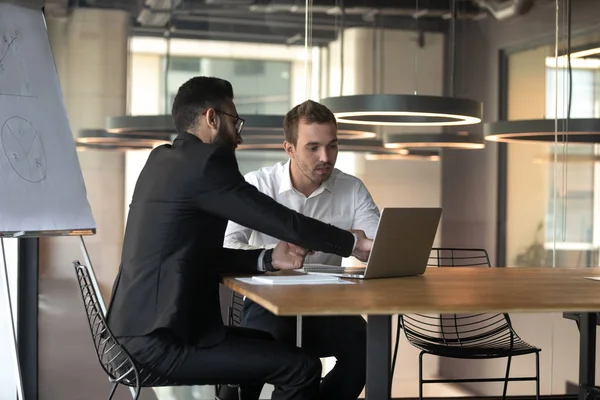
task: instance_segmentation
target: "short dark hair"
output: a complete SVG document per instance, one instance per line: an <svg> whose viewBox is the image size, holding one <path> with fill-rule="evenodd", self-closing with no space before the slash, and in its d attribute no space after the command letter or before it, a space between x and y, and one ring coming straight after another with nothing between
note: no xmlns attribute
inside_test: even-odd
<svg viewBox="0 0 600 400"><path fill-rule="evenodd" d="M175 126L178 132L186 131L193 127L199 114L209 108L220 108L226 100L233 100L233 89L231 83L225 80L214 77L209 77L199 76L190 79L180 86L173 102L172 109L172 115Z"/></svg>
<svg viewBox="0 0 600 400"><path fill-rule="evenodd" d="M285 140L295 146L297 143L299 122L302 121L309 124L315 123L319 124L332 123L337 127L337 122L334 114L325 106L312 100L308 100L291 109L285 116L283 126Z"/></svg>

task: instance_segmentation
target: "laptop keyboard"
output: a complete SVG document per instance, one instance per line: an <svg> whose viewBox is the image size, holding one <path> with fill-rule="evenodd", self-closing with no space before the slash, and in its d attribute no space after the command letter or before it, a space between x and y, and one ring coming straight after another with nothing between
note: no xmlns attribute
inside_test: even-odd
<svg viewBox="0 0 600 400"><path fill-rule="evenodd" d="M319 264L313 265L305 265L303 268L305 272L333 273L338 274L347 274L351 275L358 274L364 274L366 269L367 268L361 267L354 267L334 266Z"/></svg>
<svg viewBox="0 0 600 400"><path fill-rule="evenodd" d="M343 273L346 271L346 267L340 266L319 266L315 265L313 266L305 265L303 269L307 272L318 272L339 273Z"/></svg>

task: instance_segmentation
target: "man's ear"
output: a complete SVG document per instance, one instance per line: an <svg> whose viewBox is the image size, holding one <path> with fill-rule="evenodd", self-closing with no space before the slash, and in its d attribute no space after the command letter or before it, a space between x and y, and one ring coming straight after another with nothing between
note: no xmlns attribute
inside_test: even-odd
<svg viewBox="0 0 600 400"><path fill-rule="evenodd" d="M206 111L204 116L208 127L212 128L213 129L218 129L219 121L218 117L217 119L217 114L214 108L210 108Z"/></svg>
<svg viewBox="0 0 600 400"><path fill-rule="evenodd" d="M293 157L295 149L293 144L289 143L291 142L284 141L283 146L286 153L289 157Z"/></svg>

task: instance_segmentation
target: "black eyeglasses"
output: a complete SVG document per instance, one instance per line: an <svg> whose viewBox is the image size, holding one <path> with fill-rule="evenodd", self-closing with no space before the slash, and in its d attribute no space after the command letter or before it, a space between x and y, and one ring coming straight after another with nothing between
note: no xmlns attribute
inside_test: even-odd
<svg viewBox="0 0 600 400"><path fill-rule="evenodd" d="M245 122L246 121L238 116L227 113L222 111L218 109L213 109L216 111L215 112L229 116L235 119L235 124L236 130L238 135L240 135L242 130L245 123ZM201 115L205 115L208 111L204 111Z"/></svg>
<svg viewBox="0 0 600 400"><path fill-rule="evenodd" d="M217 109L215 109L216 112L229 116L235 119L235 125L237 132L238 135L240 135L242 131L243 127L246 121L238 116L227 113Z"/></svg>

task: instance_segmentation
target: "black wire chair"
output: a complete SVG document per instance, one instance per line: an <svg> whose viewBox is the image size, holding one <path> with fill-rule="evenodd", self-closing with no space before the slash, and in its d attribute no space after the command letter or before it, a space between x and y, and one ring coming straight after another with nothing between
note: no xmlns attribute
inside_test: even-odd
<svg viewBox="0 0 600 400"><path fill-rule="evenodd" d="M78 261L73 262L85 310L89 324L90 330L97 356L101 366L113 384L108 400L111 400L119 384L134 388L134 400L138 399L143 387L176 386L184 385L157 374L135 362L131 356L113 335L107 324L99 302L100 293L97 293L91 279L89 269Z"/></svg>
<svg viewBox="0 0 600 400"><path fill-rule="evenodd" d="M536 399L539 399L540 385L539 352L542 350L523 341L514 330L508 314L499 314L480 313L476 314L443 314L436 316L419 314L399 315L392 369L392 374L395 365L401 327L411 345L421 350L419 357L419 399L423 399L423 385L431 383L494 382L504 382L502 399L506 398L508 381L536 381ZM506 374L504 378L450 379L423 379L423 359L424 353L441 357L465 359L482 359L507 358ZM430 256L428 266L433 267L491 267L486 249L433 248ZM536 357L536 377L509 377L512 357L534 353Z"/></svg>
<svg viewBox="0 0 600 400"><path fill-rule="evenodd" d="M228 309L228 318L227 318L229 326L240 327L242 324L242 316L244 304L244 297L238 293L234 291L232 291L231 303Z"/></svg>
<svg viewBox="0 0 600 400"><path fill-rule="evenodd" d="M239 327L242 325L242 316L244 304L244 297L238 293L232 290L231 300L228 309L227 322L228 326ZM241 389L240 385L234 384L228 384L227 387L237 390L237 394L238 400L241 400ZM221 400L220 396L223 385L216 385L216 400Z"/></svg>

